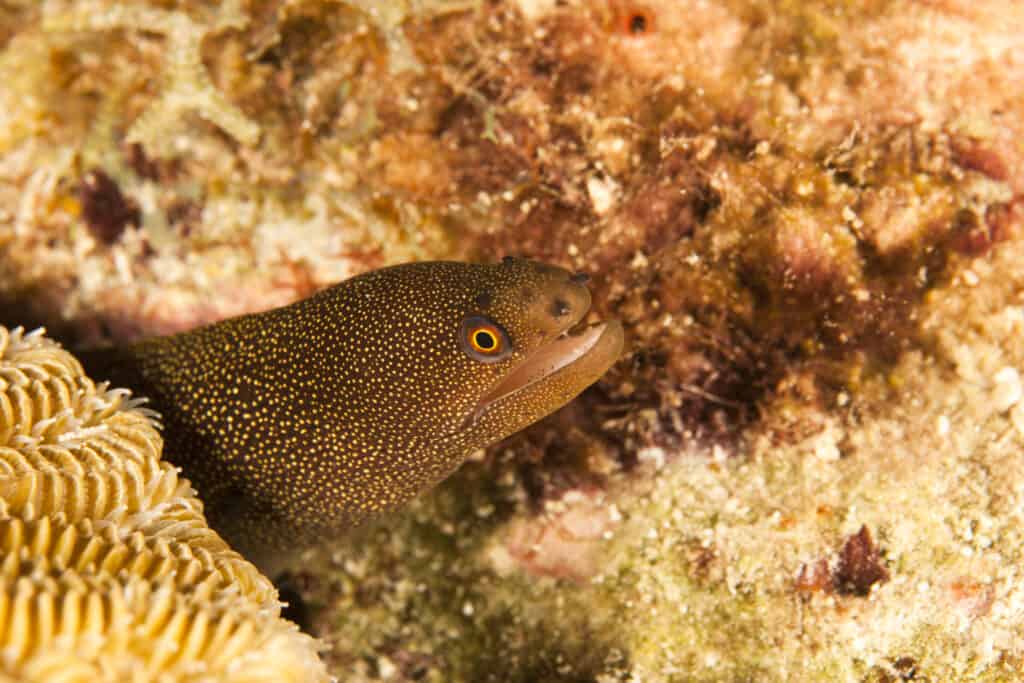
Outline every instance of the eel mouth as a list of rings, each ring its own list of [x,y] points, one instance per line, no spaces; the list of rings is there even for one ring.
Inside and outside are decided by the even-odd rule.
[[[535,350],[515,367],[512,371],[483,396],[468,416],[466,422],[472,424],[493,407],[504,403],[511,398],[542,390],[545,384],[552,383],[562,385],[561,393],[571,392],[562,402],[566,402],[600,377],[617,358],[622,347],[623,333],[621,323],[611,320],[568,330],[553,340]]]

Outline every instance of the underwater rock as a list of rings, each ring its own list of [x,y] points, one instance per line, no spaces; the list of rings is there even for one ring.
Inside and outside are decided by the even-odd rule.
[[[1019,277],[1024,216],[1024,109],[1024,4],[1000,0],[907,2],[809,0],[404,2],[132,3],[180,16],[189,41],[127,19],[116,26],[56,21],[86,8],[108,17],[122,2],[0,4],[0,299],[24,307],[6,320],[63,323],[77,338],[125,340],[289,303],[325,285],[381,265],[423,259],[490,259],[514,252],[592,274],[596,316],[623,319],[631,354],[577,402],[532,429],[482,455],[432,496],[336,548],[306,583],[331,668],[352,680],[536,681],[1014,680],[1021,667],[1020,451],[1024,429]],[[93,168],[104,172],[139,206],[142,224],[106,247],[90,232],[76,188]],[[194,77],[204,106],[218,99],[254,127],[236,128],[202,108],[183,108],[166,138],[130,146],[127,136]],[[837,586],[844,549],[866,526],[873,543],[849,545],[846,581]],[[187,60],[168,59],[168,47],[188,44]]]

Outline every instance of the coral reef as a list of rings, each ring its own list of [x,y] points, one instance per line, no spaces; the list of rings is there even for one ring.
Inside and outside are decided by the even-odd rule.
[[[206,526],[201,503],[175,469],[160,459],[161,441],[153,419],[126,391],[93,385],[74,358],[40,334],[0,328],[0,656],[0,674],[21,681],[201,681],[327,681],[313,640],[279,617],[280,604],[271,583]]]
[[[374,114],[359,104],[370,100],[371,81],[388,71],[385,44],[399,46],[398,34],[380,43],[367,29],[374,12],[299,3],[264,8],[254,19],[241,3],[223,3],[214,8],[178,3],[176,8],[98,0],[94,2],[16,3],[6,10],[0,64],[0,218],[0,299],[17,309],[4,320],[40,319],[80,340],[118,339],[187,328],[229,315],[281,305],[370,267],[447,253],[448,233],[435,216],[368,190],[351,171],[360,161]],[[96,197],[120,197],[119,205],[133,209],[98,221],[92,209]],[[355,75],[368,80],[362,89],[351,89],[346,82]],[[379,18],[390,27],[404,15],[389,13]],[[107,179],[99,196],[93,189],[97,178]],[[330,63],[329,74],[316,71],[321,63]],[[330,139],[314,144],[328,130]]]
[[[596,315],[624,320],[631,352],[604,381],[564,411],[485,454],[425,502],[346,541],[298,580],[321,607],[317,632],[332,645],[329,663],[352,680],[866,680],[1013,680],[1021,664],[1020,526],[1020,261],[1024,203],[1024,5],[996,0],[798,0],[382,2],[301,0],[213,4],[189,0],[17,2],[0,3],[0,321],[41,321],[70,339],[129,339],[278,305],[363,270],[410,259],[529,256],[593,274]]]
[[[7,79],[0,187],[19,246],[5,251],[6,298],[31,301],[49,317],[72,318],[77,336],[125,338],[186,328],[227,315],[275,306],[370,267],[410,259],[518,252],[600,275],[599,311],[625,319],[637,351],[607,386],[612,403],[634,405],[612,437],[629,446],[678,445],[696,436],[724,437],[758,416],[760,401],[797,374],[806,378],[797,391],[831,397],[903,351],[919,299],[953,274],[964,256],[980,255],[1009,237],[1021,214],[1019,47],[1005,28],[1023,21],[1020,7],[996,3],[935,5],[738,0],[693,6],[615,2],[558,7],[549,3],[224,3],[171,3],[175,8],[85,0],[22,9],[0,66]],[[96,221],[89,200],[94,179],[110,179],[102,196],[121,200],[105,221]],[[47,144],[53,135],[78,142],[69,146]]]
[[[221,3],[217,16],[205,27],[199,26],[187,14],[140,6],[79,2],[64,8],[53,3],[44,8],[43,31],[65,33],[96,32],[127,28],[158,30],[167,35],[165,76],[161,79],[160,96],[138,119],[126,135],[127,142],[138,142],[151,151],[165,151],[164,142],[173,138],[174,125],[186,112],[194,111],[242,143],[252,145],[258,138],[260,129],[226,99],[212,84],[201,62],[201,44],[208,34],[230,28],[242,28],[248,22],[237,0]]]

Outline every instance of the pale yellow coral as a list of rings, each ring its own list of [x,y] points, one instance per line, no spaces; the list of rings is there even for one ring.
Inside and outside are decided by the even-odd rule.
[[[270,582],[206,526],[201,503],[174,467],[160,460],[162,444],[153,415],[122,391],[95,385],[72,356],[40,334],[0,328],[0,681],[327,681],[314,641],[280,618],[276,593]]]

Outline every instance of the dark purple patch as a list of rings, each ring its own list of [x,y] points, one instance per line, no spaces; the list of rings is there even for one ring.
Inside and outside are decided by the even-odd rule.
[[[137,203],[122,193],[116,182],[101,170],[95,169],[86,174],[79,188],[79,196],[82,206],[82,215],[92,235],[106,245],[111,245],[119,239],[128,225],[141,226],[141,213]]]
[[[159,180],[160,170],[158,163],[154,160],[149,158],[141,144],[137,143],[133,143],[128,146],[127,155],[127,160],[128,164],[137,175],[142,178],[155,181]]]
[[[889,572],[882,562],[879,549],[875,544],[865,524],[856,534],[847,538],[840,552],[839,562],[834,575],[835,588],[840,594],[867,596],[874,584],[887,581],[890,577]]]

